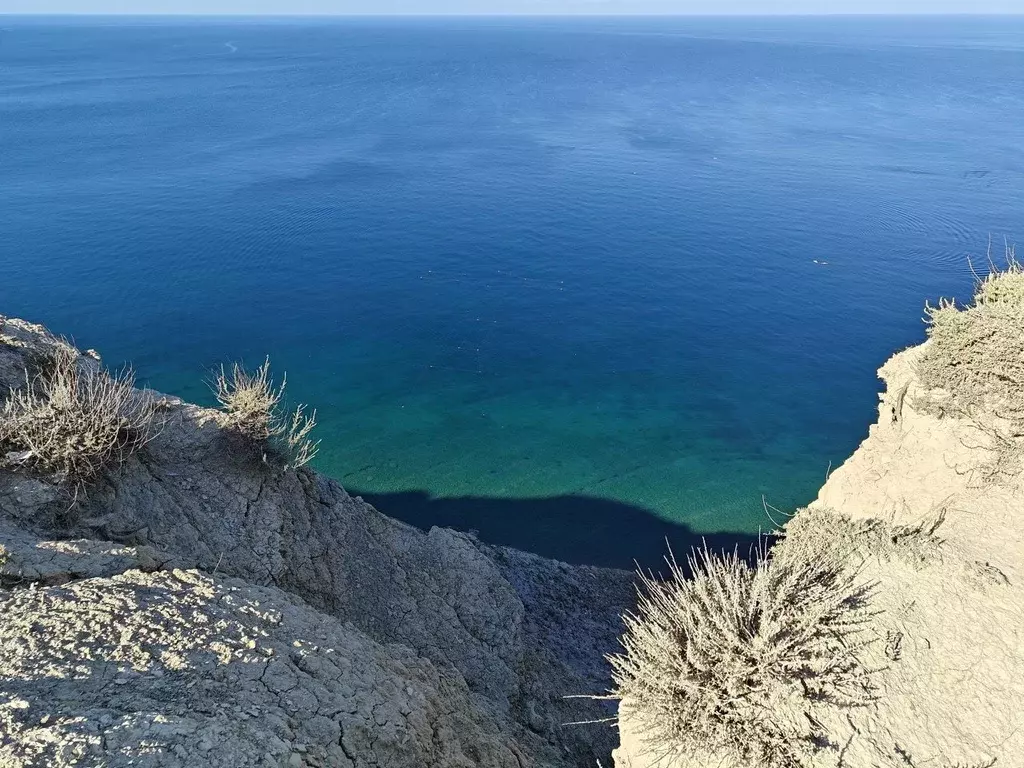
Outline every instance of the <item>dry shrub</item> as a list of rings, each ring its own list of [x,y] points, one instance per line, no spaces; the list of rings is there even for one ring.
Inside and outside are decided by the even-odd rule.
[[[993,265],[988,275],[978,281],[975,293],[975,302],[980,305],[1005,304],[1019,306],[1024,306],[1024,266],[1016,259],[1014,247],[1007,246],[1004,257],[1006,266],[1002,269],[998,269]]]
[[[0,460],[10,466],[24,467],[55,478],[59,482],[79,486],[95,479],[104,471],[120,464],[149,441],[155,433],[155,404],[152,398],[134,388],[134,375],[129,369],[113,375],[95,365],[80,365],[78,351],[65,344],[56,344],[49,353],[39,372],[28,380],[25,388],[11,391],[0,412]]]
[[[270,362],[268,357],[253,373],[236,363],[229,374],[223,367],[212,383],[217,399],[228,415],[235,430],[260,449],[264,462],[276,457],[285,469],[296,469],[309,463],[318,451],[319,441],[313,441],[308,437],[316,424],[316,412],[306,415],[306,406],[300,405],[289,414],[281,405],[286,383],[286,376],[277,387],[270,374]]]
[[[1011,249],[1006,252],[1007,266],[1002,270],[994,269],[977,283],[973,306],[959,307],[952,301],[942,300],[937,307],[926,306],[929,342],[916,366],[922,385],[932,392],[918,400],[924,408],[940,415],[950,414],[972,418],[988,411],[1015,422],[1024,421],[1024,271]]]
[[[814,714],[822,708],[860,705],[871,699],[868,675],[857,657],[862,645],[856,638],[864,620],[866,589],[855,584],[854,578],[828,558],[764,557],[753,567],[735,554],[721,558],[704,550],[689,558],[693,577],[686,580],[682,566],[670,559],[671,576],[665,583],[641,574],[643,586],[637,614],[625,616],[624,653],[611,657],[616,698],[628,699],[629,711],[647,748],[656,755],[713,753],[748,765],[784,768],[803,765],[810,755],[828,741]]]
[[[785,546],[779,550],[788,558],[825,558],[837,563],[861,563],[873,557],[883,561],[899,561],[915,569],[921,569],[941,563],[944,540],[937,535],[946,520],[946,509],[941,507],[910,525],[896,525],[877,518],[853,518],[829,508],[817,506],[800,510],[785,526]]]
[[[929,341],[916,365],[918,377],[926,392],[915,398],[915,407],[940,417],[949,416],[964,418],[981,432],[982,442],[972,447],[987,448],[992,458],[976,469],[982,480],[995,482],[1004,477],[1018,475],[1024,465],[1024,303],[1024,268],[1008,247],[1005,268],[997,269],[993,264],[989,274],[977,282],[973,304],[964,308],[944,299],[936,307],[926,306]]]

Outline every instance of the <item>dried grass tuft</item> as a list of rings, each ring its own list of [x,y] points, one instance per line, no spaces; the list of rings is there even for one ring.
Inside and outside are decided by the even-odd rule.
[[[731,758],[745,765],[784,768],[799,766],[827,739],[814,715],[820,708],[862,705],[870,700],[869,676],[857,656],[868,591],[830,559],[797,556],[762,558],[754,567],[735,554],[720,557],[703,550],[690,557],[693,578],[686,579],[683,568],[672,558],[670,577],[665,583],[643,574],[638,613],[625,617],[624,652],[611,658],[616,697],[628,700],[629,710],[648,749],[654,754],[715,754]]]
[[[285,469],[296,469],[309,463],[318,451],[319,441],[312,441],[309,436],[316,424],[316,411],[306,414],[306,406],[300,405],[289,414],[283,410],[282,401],[287,380],[285,375],[280,386],[276,386],[270,374],[269,357],[252,373],[236,362],[229,373],[223,366],[211,385],[218,400],[228,415],[235,430],[260,449],[264,460],[268,462],[273,458],[279,461]]]
[[[98,366],[80,364],[77,350],[66,344],[57,344],[47,355],[46,361],[23,389],[11,390],[0,411],[0,461],[9,466],[29,469],[54,478],[59,482],[80,486],[94,480],[105,471],[120,464],[154,437],[156,407],[152,398],[134,388],[134,374],[128,369],[113,375]]]

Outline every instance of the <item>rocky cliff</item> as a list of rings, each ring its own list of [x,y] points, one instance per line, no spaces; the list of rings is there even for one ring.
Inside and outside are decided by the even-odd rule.
[[[0,473],[0,766],[589,766],[614,764],[620,768],[874,768],[981,768],[1024,766],[1024,506],[1024,272],[1014,261],[1008,273],[982,281],[974,308],[931,308],[930,340],[887,361],[878,420],[857,452],[830,476],[815,502],[782,524],[777,543],[754,564],[710,555],[667,582],[647,581],[637,607],[631,573],[567,565],[478,542],[473,536],[439,528],[426,533],[392,520],[314,471],[278,469],[239,445],[225,414],[154,394],[160,432],[115,469],[75,489],[30,470],[32,450],[7,452]],[[9,320],[0,337],[0,391],[23,388],[60,343],[40,327]],[[601,693],[611,686],[621,700],[617,731],[604,724],[570,725],[609,718],[608,702],[568,696]],[[95,356],[80,356],[75,365],[97,367]]]
[[[616,649],[621,614],[635,599],[630,573],[567,565],[484,544],[467,534],[436,528],[427,533],[390,519],[325,477],[308,470],[279,471],[235,445],[222,413],[151,393],[158,401],[160,431],[144,448],[84,488],[73,491],[20,467],[14,454],[0,471],[0,735],[0,766],[509,766],[592,766],[610,753],[617,736],[607,725],[569,725],[609,717],[605,704],[569,696],[605,691],[610,682],[604,655]],[[0,392],[26,386],[26,376],[60,343],[39,326],[8,319],[0,337]],[[97,365],[93,357],[82,356],[79,366]]]
[[[806,696],[812,654],[806,652],[772,684],[778,687],[771,712],[745,712],[743,721],[726,722],[742,711],[733,702],[763,693],[742,688],[717,699],[714,727],[672,741],[653,739],[643,708],[627,698],[623,703],[622,745],[615,755],[618,768],[689,768],[699,766],[777,766],[986,768],[1024,766],[1024,462],[1019,404],[1024,390],[1024,274],[1012,261],[1010,271],[981,282],[975,306],[966,310],[947,304],[931,311],[930,341],[895,355],[878,372],[885,385],[877,422],[855,454],[829,477],[814,503],[787,522],[770,559],[825,563],[847,573],[864,588],[865,603],[851,617],[849,637],[867,695],[858,701]],[[720,737],[726,728],[738,731],[756,719],[760,733],[792,734],[755,752]],[[743,652],[758,654],[757,643],[774,642],[753,627]]]

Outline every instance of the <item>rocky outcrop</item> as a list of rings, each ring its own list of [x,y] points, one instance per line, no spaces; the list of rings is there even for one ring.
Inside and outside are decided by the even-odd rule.
[[[282,590],[191,571],[127,571],[112,577],[96,577],[48,587],[15,589],[0,594],[0,679],[4,680],[0,701],[0,764],[52,766],[102,765],[275,766],[497,766],[519,768],[526,759],[516,741],[476,708],[466,687],[405,647],[376,644],[363,633],[332,620]]]
[[[777,551],[808,557],[835,557],[847,565],[870,590],[869,610],[863,626],[861,659],[871,671],[872,697],[858,706],[834,707],[817,723],[824,738],[805,765],[851,768],[874,766],[998,767],[1024,766],[1024,532],[1020,518],[1024,505],[1024,475],[1005,464],[997,416],[979,413],[975,419],[939,415],[930,407],[915,364],[928,346],[907,350],[893,357],[879,372],[888,387],[881,399],[879,419],[855,454],[829,477],[815,502],[790,520]],[[620,725],[623,740],[614,760],[618,768],[686,768],[709,765],[738,766],[720,753],[669,754],[669,750],[653,750],[640,733],[626,700]]]
[[[629,573],[568,565],[479,542],[473,535],[437,528],[424,532],[389,518],[314,471],[276,471],[231,430],[219,412],[158,395],[160,432],[142,451],[80,493],[20,470],[21,456],[7,457],[0,471],[0,766],[439,766],[608,766],[612,747],[618,768],[745,768],[751,763],[690,738],[686,751],[649,743],[628,698],[622,703],[617,732],[602,722],[615,713],[602,701],[574,696],[605,693],[611,683],[604,655],[619,651],[620,616],[634,604],[633,577]],[[920,360],[935,350],[934,340],[896,355],[879,372],[886,384],[877,421],[856,453],[830,476],[815,502],[786,523],[772,562],[825,562],[853,576],[866,592],[849,625],[868,696],[839,702],[815,693],[812,708],[793,683],[767,715],[785,723],[778,734],[799,733],[799,749],[777,751],[771,768],[865,768],[877,766],[980,768],[1024,765],[1024,537],[1018,518],[1024,507],[1024,454],[1020,425],[995,408],[954,412],[949,395],[922,381]],[[25,384],[57,342],[40,327],[11,319],[0,330],[0,393]]]
[[[316,472],[275,472],[225,428],[222,413],[162,397],[160,434],[141,452],[75,498],[43,478],[0,469],[0,541],[9,551],[3,570],[5,614],[33,617],[24,626],[5,621],[0,656],[17,660],[0,671],[6,734],[0,765],[147,763],[152,765],[249,764],[328,765],[593,765],[614,746],[615,734],[608,727],[565,725],[608,717],[604,704],[566,696],[604,692],[609,682],[603,655],[614,650],[620,614],[633,601],[632,575],[623,572],[570,566],[483,544],[468,534],[436,528],[427,533],[390,519]],[[0,389],[24,384],[25,372],[53,341],[43,328],[9,319],[0,346]],[[221,763],[195,753],[205,742],[231,750]],[[19,645],[29,625],[38,629],[36,640]],[[272,689],[261,667],[283,681]]]

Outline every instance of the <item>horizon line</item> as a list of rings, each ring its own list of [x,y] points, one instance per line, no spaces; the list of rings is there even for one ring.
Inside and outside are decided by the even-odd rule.
[[[923,11],[905,11],[889,13],[849,11],[832,12],[798,13],[779,12],[751,13],[690,12],[686,13],[641,13],[619,12],[597,13],[582,12],[574,13],[537,13],[503,12],[459,13],[447,12],[405,13],[354,12],[339,13],[217,12],[132,12],[96,11],[74,12],[69,11],[15,12],[0,10],[0,16],[29,18],[46,17],[171,18],[322,18],[326,19],[343,18],[809,18],[832,17],[882,18],[905,17],[1011,17],[1024,16],[1024,12],[990,12],[956,11],[938,13]]]

